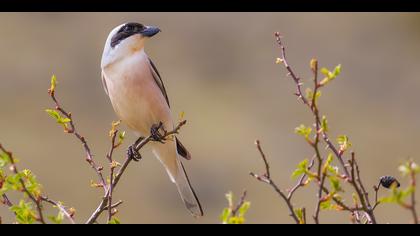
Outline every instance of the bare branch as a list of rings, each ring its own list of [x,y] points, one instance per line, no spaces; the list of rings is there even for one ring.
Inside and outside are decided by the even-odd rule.
[[[73,218],[72,213],[71,213],[65,209],[65,208],[62,204],[58,202],[48,198],[49,197],[44,196],[40,198],[42,199],[40,200],[47,202],[56,207],[60,210],[69,221],[72,224],[76,224]]]
[[[72,134],[81,142],[86,154],[86,160],[98,176],[99,179],[101,184],[105,191],[106,191],[107,185],[102,173],[103,168],[98,166],[94,160],[93,155],[89,146],[84,136],[81,135],[76,129],[74,122],[72,118],[72,114],[63,109],[57,99],[55,95],[55,91],[53,90],[48,90],[49,94],[55,104],[55,109],[61,113],[63,115],[71,121],[69,121],[70,129],[65,130],[67,133]]]
[[[240,199],[240,200],[234,209],[232,209],[231,214],[232,216],[236,216],[240,208],[244,205],[247,194],[247,192],[245,189],[244,191]]]
[[[258,175],[252,172],[249,174],[253,177],[262,182],[270,185],[286,203],[289,210],[290,215],[297,224],[300,224],[300,221],[294,210],[294,208],[291,202],[291,199],[288,198],[286,194],[282,191],[280,189],[271,178],[269,174],[269,172],[270,166],[262,149],[259,141],[256,142],[257,148],[259,151],[260,149],[260,154],[262,159],[263,159],[265,166],[265,173],[262,175]]]
[[[178,133],[182,126],[186,125],[186,120],[182,120],[184,121],[179,122],[177,126],[171,131],[164,130],[161,125],[158,125],[159,129],[163,129],[163,134],[158,137],[152,134],[145,138],[140,142],[136,145],[135,149],[137,152],[150,142],[154,141],[157,142],[163,142],[169,138],[173,135]],[[109,192],[109,188],[105,193],[99,205],[86,222],[86,224],[91,224],[95,223],[97,219],[101,214],[101,213],[107,209],[109,210],[109,205],[108,203],[110,191]],[[112,189],[115,189],[120,179],[126,170],[129,164],[133,159],[133,157],[127,154],[124,162],[113,180]]]

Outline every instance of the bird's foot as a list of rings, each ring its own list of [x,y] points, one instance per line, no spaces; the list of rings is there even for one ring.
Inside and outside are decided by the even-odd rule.
[[[138,161],[142,159],[142,157],[140,153],[136,150],[136,148],[137,144],[136,146],[137,141],[136,143],[130,146],[129,147],[127,151],[127,156],[134,161],[138,162]]]
[[[165,137],[165,136],[161,134],[160,129],[163,129],[163,123],[161,122],[158,124],[156,124],[152,125],[150,132],[151,132],[151,136],[152,140],[157,142],[164,143]]]

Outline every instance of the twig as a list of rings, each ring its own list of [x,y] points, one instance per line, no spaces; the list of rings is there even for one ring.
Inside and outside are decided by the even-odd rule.
[[[62,204],[58,202],[48,198],[49,197],[44,196],[40,198],[42,199],[41,200],[49,203],[58,208],[64,215],[69,221],[72,224],[76,224],[71,213],[68,212]]]
[[[157,141],[156,139],[158,138],[151,134],[136,145],[135,149],[137,152],[147,144],[152,141],[160,142],[165,141],[168,137],[178,133],[181,127],[186,124],[186,120],[182,120],[184,121],[179,122],[177,126],[171,131],[163,130],[163,135],[161,135]],[[111,191],[107,190],[104,195],[99,205],[86,222],[86,224],[91,224],[95,223],[97,219],[101,214],[101,213],[107,209],[109,210],[108,200],[110,192]],[[112,189],[115,189],[120,179],[126,170],[129,164],[132,160],[132,157],[127,154],[126,158],[124,162],[115,177],[112,185]],[[161,124],[157,127],[160,129],[163,128]]]
[[[317,113],[313,106],[310,103],[307,98],[303,95],[302,91],[302,87],[301,78],[298,77],[290,66],[287,61],[286,56],[285,48],[281,40],[280,32],[276,32],[275,35],[277,42],[281,49],[281,56],[280,60],[287,70],[288,71],[288,75],[291,76],[296,85],[297,89],[296,93],[295,94],[305,105],[309,107],[313,114],[313,115],[317,115],[316,113]],[[327,144],[330,149],[338,159],[347,177],[350,177],[350,175],[346,165],[343,159],[342,155],[330,140],[325,130],[322,131],[322,136],[324,140]],[[319,113],[318,116],[317,123],[320,124],[319,115]]]
[[[369,199],[368,194],[360,178],[360,172],[356,161],[349,161],[351,165],[351,174],[345,162],[343,155],[344,151],[338,150],[330,140],[327,133],[327,130],[320,128],[321,122],[319,109],[316,103],[316,99],[318,90],[322,85],[318,81],[318,65],[316,60],[311,61],[311,68],[314,74],[314,85],[313,94],[311,100],[305,97],[302,92],[302,85],[301,78],[299,78],[288,63],[286,57],[285,48],[282,42],[280,34],[277,31],[275,34],[276,40],[281,49],[280,57],[278,60],[283,64],[291,77],[296,85],[296,91],[295,95],[310,109],[315,119],[316,134],[314,142],[310,141],[309,143],[311,144],[315,151],[318,162],[318,180],[319,184],[318,201],[314,217],[315,222],[319,222],[318,218],[320,205],[322,200],[322,192],[325,191],[324,186],[325,176],[321,176],[321,172],[320,172],[323,161],[322,157],[320,155],[318,147],[319,141],[319,136],[322,135],[322,138],[327,145],[327,146],[337,158],[345,174],[344,177],[354,188],[359,196],[361,203],[370,223],[377,223]]]
[[[376,187],[375,185],[373,188],[375,192],[375,203],[373,207],[372,208],[373,212],[375,210],[378,205],[380,205],[380,203],[378,195],[381,185],[381,180]]]
[[[38,214],[37,220],[41,223],[44,224],[46,223],[44,219],[42,210],[41,199],[38,198],[33,195],[27,188],[25,182],[22,178],[19,178],[19,181],[22,186],[23,191],[25,192],[30,199],[36,206],[36,207]],[[15,160],[12,153],[8,151],[0,144],[0,150],[6,154],[9,159],[9,161],[11,165],[11,169],[14,173],[14,174],[18,175],[19,173],[18,169],[16,165]],[[9,203],[11,202],[9,201],[8,201]]]
[[[119,125],[117,124],[113,124],[113,128],[111,132],[111,146],[110,150],[107,155],[107,158],[109,162],[110,174],[109,181],[110,181],[108,189],[109,189],[108,200],[108,222],[112,221],[111,220],[113,215],[112,210],[112,202],[113,188],[114,176],[114,172],[116,165],[115,165],[112,157],[114,151],[119,145],[120,144],[116,144],[115,140],[117,135],[119,131],[115,129],[114,125]]]
[[[371,206],[366,197],[367,196],[367,192],[361,187],[357,184],[361,181],[357,181],[358,177],[361,174],[358,174],[358,168],[357,164],[355,160],[355,155],[353,151],[352,154],[352,158],[349,162],[351,167],[351,179],[350,183],[354,188],[360,200],[362,206],[367,218],[370,223],[375,224],[377,223]]]
[[[315,213],[313,217],[314,220],[316,224],[319,224],[319,217],[321,205],[324,200],[322,196],[323,189],[327,175],[326,173],[323,173],[320,182],[318,192],[318,199],[317,204],[315,209]]]
[[[287,197],[289,199],[291,199],[296,191],[300,188],[304,186],[305,185],[304,182],[307,176],[307,174],[303,174],[299,179],[294,187],[293,187],[288,191],[289,193]],[[310,171],[314,165],[315,164],[315,160],[316,156],[315,154],[314,156],[311,160],[308,166],[308,171]]]
[[[103,168],[98,166],[94,160],[93,155],[89,146],[85,138],[81,134],[80,135],[76,129],[71,113],[64,110],[60,105],[55,95],[55,91],[50,89],[49,92],[48,90],[50,96],[55,104],[55,109],[61,113],[63,115],[71,121],[68,122],[71,128],[65,130],[67,133],[72,134],[81,142],[84,149],[86,153],[86,160],[94,171],[95,171],[99,178],[101,184],[105,191],[107,191],[106,187],[107,185],[102,173]]]
[[[411,161],[409,162],[410,170],[410,183],[412,190],[411,195],[411,199],[410,210],[412,214],[414,224],[419,224],[419,220],[418,215],[416,209],[416,174],[414,169],[413,171],[413,161]]]
[[[238,203],[235,208],[232,209],[231,214],[232,216],[236,216],[239,210],[243,205],[245,203],[246,195],[247,197],[247,192],[245,189],[241,197],[239,202]]]
[[[286,194],[281,191],[280,189],[271,178],[269,172],[270,165],[269,164],[264,153],[261,148],[260,141],[256,141],[257,148],[260,152],[260,155],[265,165],[265,173],[262,175],[258,175],[252,172],[251,171],[250,175],[258,180],[271,186],[278,194],[281,198],[283,198],[286,203],[289,210],[290,215],[297,224],[301,223],[300,222],[300,221],[294,210],[294,208],[291,202],[291,199],[288,198]]]
[[[111,205],[111,209],[117,208],[119,206],[124,202],[120,200],[115,203]],[[104,210],[108,210],[109,209],[109,205],[105,207]]]
[[[2,198],[3,198],[2,203],[8,206],[9,207],[13,206],[13,204],[5,193],[4,195],[3,193]]]

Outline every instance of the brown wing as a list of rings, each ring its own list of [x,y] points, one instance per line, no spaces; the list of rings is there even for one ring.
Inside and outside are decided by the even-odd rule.
[[[168,97],[164,84],[158,71],[156,67],[150,58],[149,59],[149,60],[151,67],[152,74],[156,83],[160,89],[166,100],[169,107],[170,107],[170,105]],[[190,154],[183,144],[180,142],[178,138],[176,138],[177,150],[179,155],[188,160],[192,159]]]
[[[149,60],[151,67],[152,74],[156,83],[160,89],[167,102],[168,106],[170,107],[168,96],[163,82],[159,73],[156,67],[150,58],[149,59]]]

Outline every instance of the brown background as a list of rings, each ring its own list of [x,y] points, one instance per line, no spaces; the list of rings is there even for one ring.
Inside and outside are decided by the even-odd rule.
[[[107,134],[111,121],[117,119],[103,90],[100,80],[100,60],[105,39],[112,28],[124,22],[135,21],[159,26],[163,32],[148,43],[146,50],[156,63],[165,82],[171,101],[174,117],[184,110],[189,124],[182,130],[181,137],[193,155],[193,161],[185,163],[206,211],[206,216],[198,221],[190,217],[160,164],[148,151],[144,151],[144,158],[141,162],[131,165],[118,188],[115,198],[124,200],[119,216],[123,223],[218,223],[220,211],[227,205],[223,194],[231,190],[238,194],[247,188],[252,206],[247,218],[249,223],[291,223],[284,203],[267,187],[248,176],[249,171],[262,171],[262,164],[253,143],[256,138],[261,139],[272,164],[273,176],[284,189],[293,183],[289,176],[300,160],[311,157],[311,150],[292,130],[301,123],[310,124],[311,117],[308,111],[295,100],[292,81],[285,77],[286,71],[274,62],[279,52],[272,33],[277,30],[282,33],[288,51],[289,61],[307,82],[310,76],[309,60],[316,55],[321,65],[331,68],[340,62],[343,66],[342,76],[324,91],[320,106],[329,118],[332,135],[348,134],[358,155],[366,185],[373,186],[382,174],[398,175],[397,166],[409,156],[420,162],[418,150],[420,126],[419,92],[420,86],[420,14],[374,13],[173,13],[0,13],[0,68],[1,74],[0,97],[0,142],[15,152],[20,160],[20,167],[32,169],[50,196],[76,208],[78,221],[83,222],[97,205],[101,192],[90,188],[90,180],[97,177],[84,161],[84,155],[80,144],[65,134],[43,110],[52,106],[47,93],[50,76],[55,73],[59,79],[58,95],[67,109],[72,111],[78,128],[88,139],[98,160],[104,162],[109,142]],[[385,204],[377,209],[379,222],[409,222],[411,216],[400,208]],[[314,208],[316,196],[310,188],[298,193],[296,205]],[[320,218],[326,222],[348,222],[348,216],[324,211]],[[123,148],[136,138],[129,131],[129,139]],[[0,207],[0,215],[7,215],[5,207]],[[119,150],[116,156],[121,159],[125,150]]]

